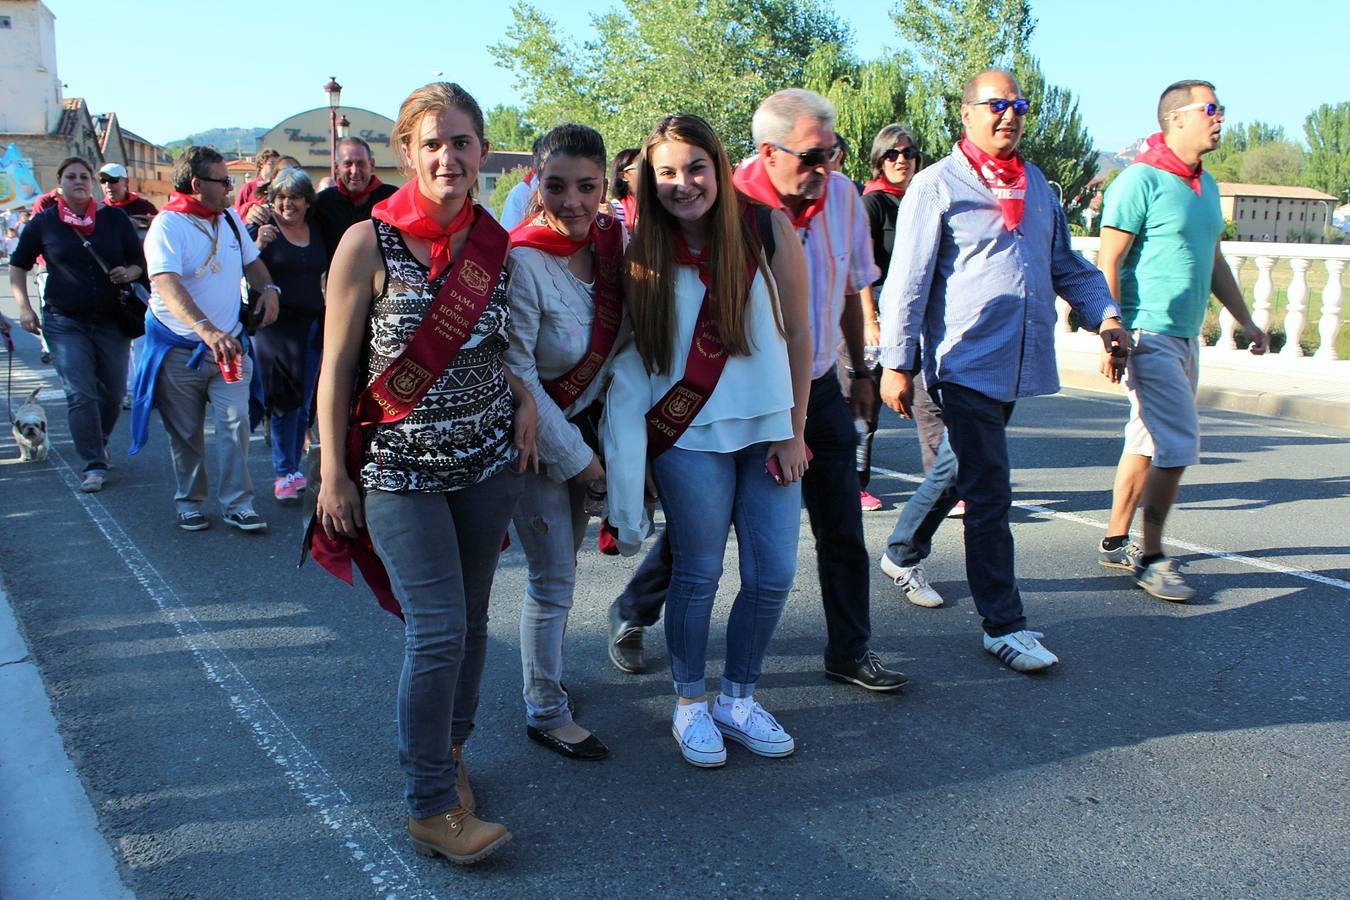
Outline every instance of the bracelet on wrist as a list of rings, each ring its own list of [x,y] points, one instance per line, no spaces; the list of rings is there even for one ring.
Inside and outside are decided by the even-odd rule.
[[[193,323],[191,327],[195,329],[201,326],[203,323],[210,324],[210,318],[204,317],[197,320]]]

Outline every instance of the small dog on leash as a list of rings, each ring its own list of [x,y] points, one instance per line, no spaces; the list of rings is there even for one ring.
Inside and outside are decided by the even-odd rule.
[[[12,425],[12,434],[20,449],[20,461],[45,461],[48,456],[47,431],[48,425],[44,410],[36,401],[40,390],[36,388],[16,411]]]

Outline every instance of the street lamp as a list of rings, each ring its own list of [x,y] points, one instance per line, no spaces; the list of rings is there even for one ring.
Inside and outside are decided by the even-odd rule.
[[[340,103],[342,86],[336,80],[335,76],[330,76],[330,80],[324,87],[330,109],[330,169],[331,175],[336,182],[337,176],[336,146],[337,138],[338,110]]]
[[[336,133],[339,140],[347,138],[349,134],[350,122],[344,113],[339,118],[336,124]]]
[[[1325,208],[1323,227],[1321,230],[1321,242],[1326,243],[1327,237],[1326,232],[1331,226],[1331,222],[1332,218],[1331,213],[1332,207],[1330,201],[1324,200],[1315,200]]]
[[[1063,188],[1058,182],[1052,181],[1048,181],[1048,184],[1052,185],[1056,189],[1060,206],[1063,207],[1064,203],[1063,196]]]

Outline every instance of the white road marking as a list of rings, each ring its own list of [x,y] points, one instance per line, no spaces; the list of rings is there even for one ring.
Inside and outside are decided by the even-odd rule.
[[[1275,424],[1271,417],[1251,413],[1249,419],[1233,418],[1231,416],[1241,416],[1245,414],[1235,410],[1214,410],[1229,413],[1228,417],[1213,415],[1209,410],[1200,410],[1200,417],[1225,425],[1237,425],[1256,429],[1277,431],[1304,436],[1333,440],[1344,440],[1342,437]],[[1118,398],[1107,396],[1092,396],[1085,393],[1066,393],[1062,391],[1052,396],[1119,407],[1128,407],[1128,400],[1123,396]],[[1086,389],[1073,389],[1081,392]]]
[[[1300,578],[1344,590],[1350,592],[1350,582],[1293,567],[1273,563],[1260,559],[1169,537],[1164,539],[1164,543],[1187,551],[1234,562],[1255,568]],[[1061,519],[1103,530],[1107,527],[1106,523],[1074,513],[1059,511],[1027,501],[1014,500],[1012,505],[1040,517]],[[900,472],[872,465],[871,470],[873,474],[919,484],[924,480],[923,476]]]
[[[360,811],[319,760],[261,694],[94,495],[79,492],[80,477],[54,446],[50,457],[59,463],[58,472],[98,529],[157,606],[202,667],[208,679],[220,689],[261,750],[282,769],[288,782],[317,813],[371,884],[376,895],[392,898],[436,896],[423,887],[414,869]]]

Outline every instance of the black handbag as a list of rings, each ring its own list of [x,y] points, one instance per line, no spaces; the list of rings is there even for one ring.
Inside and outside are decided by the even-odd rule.
[[[119,329],[127,338],[134,339],[145,334],[145,317],[150,295],[144,285],[139,282],[132,282],[127,284],[115,285],[118,289],[118,307],[114,317]],[[88,239],[83,239],[82,244],[106,275],[110,273],[110,268]]]

